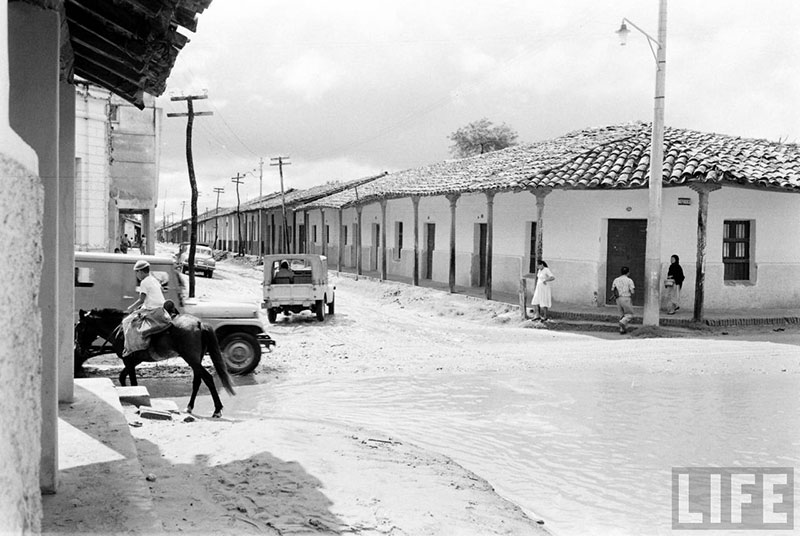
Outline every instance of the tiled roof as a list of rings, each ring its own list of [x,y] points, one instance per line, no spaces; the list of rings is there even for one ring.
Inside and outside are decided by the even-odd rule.
[[[294,210],[300,210],[310,208],[313,202],[321,198],[325,198],[353,188],[360,188],[374,181],[386,176],[385,172],[377,175],[365,177],[348,181],[333,181],[304,190],[296,190],[286,194],[285,199],[286,204]],[[282,201],[279,193],[276,197],[268,200],[256,208],[269,209],[280,207]]]
[[[341,207],[389,198],[475,192],[495,190],[500,191],[537,188],[641,188],[647,186],[649,175],[651,128],[649,123],[637,123],[580,130],[551,140],[516,146],[486,154],[458,160],[448,161],[392,173],[371,183],[338,193],[307,204],[301,208]],[[733,183],[747,186],[800,191],[800,147],[795,145],[666,127],[663,184],[678,185],[693,182]]]

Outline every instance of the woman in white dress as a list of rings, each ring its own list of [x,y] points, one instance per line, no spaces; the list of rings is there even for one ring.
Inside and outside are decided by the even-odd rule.
[[[537,282],[532,300],[532,304],[534,308],[535,315],[533,320],[547,321],[548,310],[552,305],[552,295],[549,283],[555,279],[546,262],[540,259],[537,264],[538,265],[537,278]]]

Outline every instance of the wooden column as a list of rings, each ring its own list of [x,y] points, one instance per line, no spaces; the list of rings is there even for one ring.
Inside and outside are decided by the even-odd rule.
[[[386,216],[387,200],[383,198],[380,202],[381,210],[381,234],[380,238],[381,242],[380,252],[381,258],[381,263],[380,276],[381,280],[387,280],[387,265],[386,254],[387,250],[386,243]]]
[[[538,188],[531,191],[536,196],[537,214],[536,228],[535,253],[535,265],[536,267],[543,256],[543,215],[545,203],[545,197],[553,190],[549,188]]]
[[[342,264],[344,245],[344,238],[343,213],[343,209],[340,207],[338,210],[338,244],[337,265],[337,269],[340,273],[342,269]]]
[[[412,196],[411,198],[413,206],[414,230],[414,255],[413,278],[413,285],[418,287],[419,283],[419,209],[420,196]]]
[[[363,207],[359,204],[356,208],[357,219],[356,246],[356,272],[357,276],[363,275],[362,274],[362,211]]]
[[[322,251],[322,255],[327,256],[327,240],[326,231],[325,212],[323,208],[320,208],[321,220],[321,235]]]
[[[451,194],[446,196],[450,204],[451,219],[450,238],[449,278],[449,289],[450,293],[455,293],[456,267],[456,207],[460,194]]]
[[[713,183],[695,183],[690,185],[690,188],[698,193],[697,244],[695,290],[693,321],[698,322],[703,322],[704,294],[705,260],[705,255],[707,235],[708,200],[710,192],[720,189],[720,185]]]
[[[495,191],[490,191],[486,192],[487,204],[487,233],[485,279],[485,296],[487,300],[492,300],[492,274],[493,242],[493,210]]]

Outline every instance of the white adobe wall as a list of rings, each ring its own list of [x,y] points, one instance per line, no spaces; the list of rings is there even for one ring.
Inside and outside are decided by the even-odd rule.
[[[76,129],[75,143],[76,161],[76,175],[75,196],[76,200],[75,235],[76,249],[82,251],[113,251],[113,245],[109,243],[108,231],[110,171],[107,152],[108,148],[107,116],[106,111],[109,100],[109,91],[78,84],[76,88]]]

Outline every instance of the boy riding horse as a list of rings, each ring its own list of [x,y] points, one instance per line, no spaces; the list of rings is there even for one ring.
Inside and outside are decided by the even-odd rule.
[[[140,283],[139,290],[140,294],[139,299],[126,309],[130,314],[122,320],[125,344],[123,356],[148,348],[150,335],[165,331],[171,325],[171,317],[164,309],[165,300],[160,283],[150,272],[150,264],[144,260],[140,260],[135,263],[134,269],[136,276]]]

